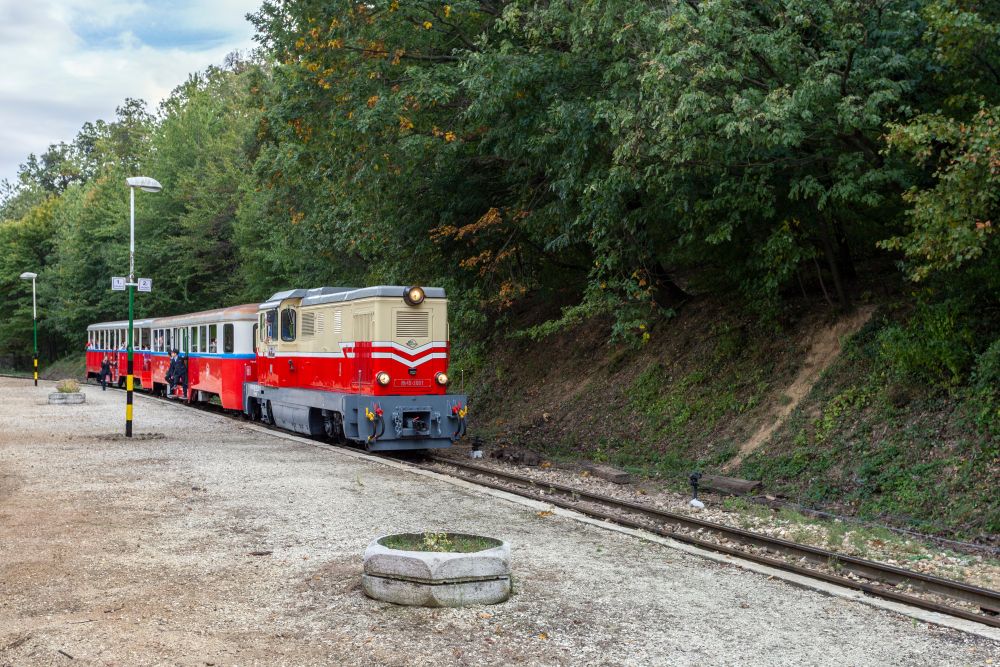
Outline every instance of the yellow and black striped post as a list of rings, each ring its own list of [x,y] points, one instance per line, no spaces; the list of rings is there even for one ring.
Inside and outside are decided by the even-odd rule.
[[[38,384],[38,365],[37,350],[33,360],[34,371],[33,376],[34,374],[34,385],[37,386]]]
[[[134,299],[134,281],[131,276],[128,287],[129,299],[129,319],[127,349],[126,405],[126,416],[125,437],[132,437],[133,417],[133,391],[134,387],[133,364],[133,344],[134,340],[133,325]]]

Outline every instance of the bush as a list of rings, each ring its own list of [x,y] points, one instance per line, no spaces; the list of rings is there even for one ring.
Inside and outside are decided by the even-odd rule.
[[[977,359],[976,367],[972,375],[973,397],[977,410],[977,424],[982,430],[995,436],[1000,436],[1000,338],[997,338]]]
[[[921,304],[907,325],[891,325],[878,334],[879,357],[899,379],[913,380],[937,388],[949,388],[961,384],[965,379],[975,359],[974,337],[960,310],[952,301],[930,304]]]
[[[981,391],[992,392],[1000,391],[1000,338],[998,338],[977,358],[976,367],[973,373],[973,384],[976,389]]]
[[[78,393],[80,388],[79,382],[73,379],[62,379],[56,386],[56,390],[61,393]]]

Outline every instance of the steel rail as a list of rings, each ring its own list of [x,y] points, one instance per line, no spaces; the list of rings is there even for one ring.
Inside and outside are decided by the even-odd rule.
[[[989,614],[1000,611],[1000,593],[971,585],[760,534],[733,527],[605,496],[562,484],[545,482],[479,465],[442,457],[434,457],[437,463],[471,471],[475,475],[486,475],[519,485],[570,497],[568,501],[515,489],[503,484],[451,472],[447,473],[470,482],[510,492],[608,521],[647,531],[724,554],[753,561],[812,578],[819,579],[913,606],[978,622],[994,627],[1000,627],[1000,618]],[[581,501],[642,515],[675,527],[710,533],[737,543],[759,547],[773,553],[782,554],[851,573],[885,585],[896,586],[903,585],[977,606],[985,612],[979,613],[938,603],[879,586],[816,570],[700,538],[690,534],[666,529],[580,505]],[[421,466],[431,470],[442,471],[431,466]]]

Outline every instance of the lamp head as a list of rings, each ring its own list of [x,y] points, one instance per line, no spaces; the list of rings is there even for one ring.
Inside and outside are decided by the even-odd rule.
[[[126,179],[128,185],[132,188],[138,188],[146,192],[160,192],[162,189],[162,185],[153,178],[141,176],[131,177]]]
[[[27,280],[33,280],[37,278],[37,274],[32,272],[25,272],[20,275],[21,280],[22,279]]]

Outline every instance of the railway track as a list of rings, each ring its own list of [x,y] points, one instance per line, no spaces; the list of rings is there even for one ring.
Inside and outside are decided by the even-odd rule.
[[[961,618],[1000,628],[1000,593],[992,590],[764,535],[591,492],[555,483],[543,483],[528,477],[450,458],[434,457],[435,463],[456,469],[445,473],[472,483],[513,493],[584,514],[590,517],[649,532],[706,549],[863,592],[870,595],[931,611]],[[968,605],[979,611],[940,602],[899,591],[907,588]],[[437,466],[420,465],[425,468],[441,473]],[[704,538],[711,535],[723,542]],[[850,578],[844,574],[851,574],[863,580]]]
[[[410,466],[454,477],[478,485],[511,493],[583,514],[589,517],[648,532],[705,549],[862,592],[869,595],[915,607],[1000,628],[1000,592],[790,541],[598,494],[583,489],[550,482],[541,482],[525,476],[447,457],[431,456],[432,464],[393,458]],[[193,404],[145,393],[146,398],[187,406],[240,421],[239,417],[210,404]],[[902,592],[900,588],[918,591],[966,605],[962,607]],[[270,430],[285,432],[265,424],[257,424]],[[317,440],[317,444],[338,446],[324,440]]]

